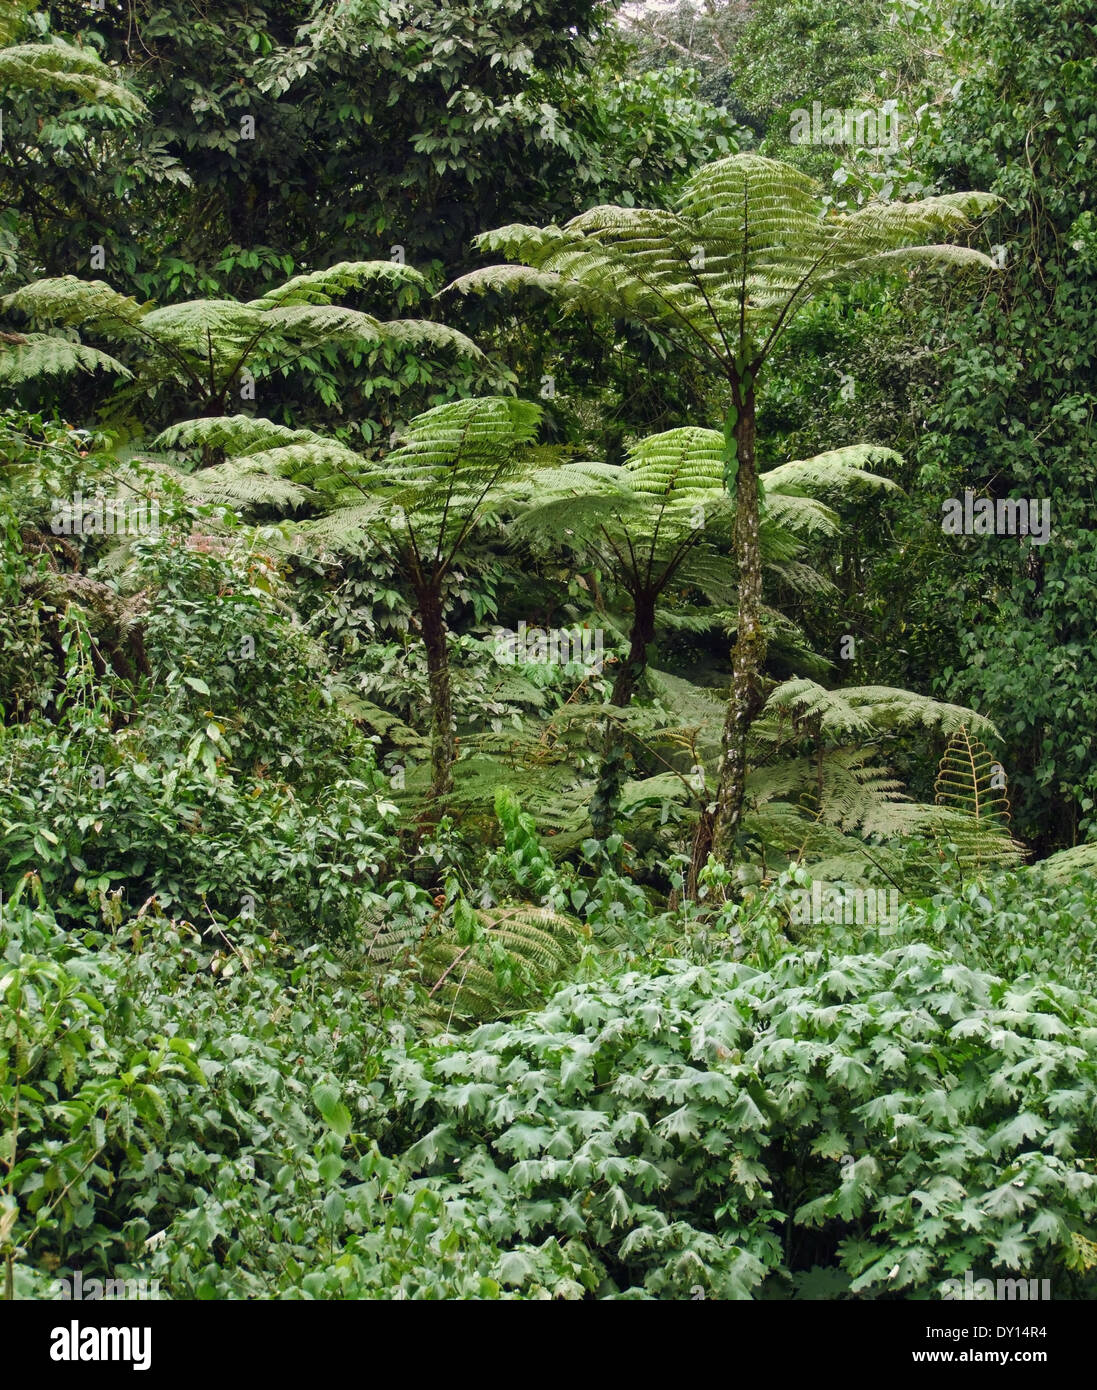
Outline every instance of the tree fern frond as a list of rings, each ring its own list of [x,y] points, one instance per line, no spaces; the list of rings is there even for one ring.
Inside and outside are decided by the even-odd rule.
[[[767,499],[778,493],[788,496],[826,496],[835,494],[852,495],[856,485],[879,490],[899,490],[893,480],[874,470],[882,466],[902,464],[902,456],[895,451],[881,446],[861,444],[828,451],[807,459],[791,461],[768,470],[763,476]]]
[[[377,909],[367,916],[361,927],[363,953],[368,964],[387,970],[402,960],[415,962],[416,973],[426,993],[430,1013],[439,1025],[471,1024],[512,1014],[540,1002],[548,988],[579,960],[590,929],[564,915],[530,905],[502,904],[490,909],[474,910],[459,902],[455,924],[422,938],[395,925]]]
[[[1023,861],[1027,853],[1023,845],[1013,839],[1005,823],[991,818],[977,818],[956,807],[943,805],[926,809],[925,823],[940,847],[940,858],[947,856],[969,873],[978,873],[987,869],[1015,867]]]
[[[211,350],[219,360],[228,353],[239,353],[240,349],[269,327],[267,316],[234,300],[210,299],[183,302],[150,310],[143,318],[142,328],[158,341],[203,357]]]
[[[352,718],[376,732],[389,743],[421,759],[429,755],[429,740],[389,711],[344,686],[338,686],[334,692],[335,703]]]
[[[383,336],[381,322],[371,315],[339,305],[288,303],[265,310],[256,322],[270,331],[285,336],[302,348],[314,347],[325,343],[348,342],[372,345],[380,342]]]
[[[1036,870],[1057,882],[1066,882],[1078,875],[1097,874],[1097,843],[1087,843],[1074,846],[1051,855],[1033,866]]]
[[[124,331],[141,322],[150,310],[131,297],[121,294],[101,280],[84,281],[75,276],[67,275],[38,280],[4,296],[0,301],[0,308],[6,311],[13,310],[38,322],[72,326],[91,326],[106,333]]]
[[[299,275],[268,291],[259,299],[248,301],[248,308],[266,309],[278,306],[330,304],[334,298],[374,282],[380,282],[389,288],[397,289],[409,285],[423,291],[429,290],[429,282],[423,273],[409,265],[388,261],[370,261],[340,262],[326,269]]]
[[[786,711],[802,717],[818,720],[821,732],[829,736],[844,737],[852,734],[865,735],[875,731],[921,727],[936,728],[950,734],[968,724],[997,738],[997,732],[989,720],[963,707],[942,702],[908,691],[887,687],[851,687],[829,691],[811,680],[792,680],[784,683],[772,692],[766,705],[766,712]]]
[[[548,292],[557,291],[560,285],[560,277],[555,274],[538,272],[527,266],[499,264],[470,272],[456,279],[447,286],[447,292],[452,291],[463,294],[482,293],[501,290],[510,291],[519,288],[534,288]]]
[[[429,320],[387,320],[380,325],[383,341],[416,348],[425,347],[451,349],[461,356],[477,361],[487,361],[485,354],[468,336],[446,325]]]
[[[766,568],[791,590],[796,593],[828,597],[834,596],[839,592],[835,584],[827,576],[810,566],[796,561],[769,562]]]
[[[536,404],[511,397],[480,397],[474,399],[447,403],[415,416],[405,431],[405,441],[385,458],[384,476],[400,489],[410,484],[421,487],[447,482],[457,469],[482,467],[493,469],[515,461],[516,450],[533,440],[539,426],[541,411]]]
[[[54,336],[41,334],[26,334],[23,342],[15,345],[0,344],[0,383],[16,386],[38,378],[67,375],[77,371],[90,373],[99,370],[109,372],[123,379],[132,377],[130,370],[115,358],[104,352]]]
[[[834,510],[815,498],[775,490],[771,492],[767,486],[766,495],[766,509],[768,521],[793,534],[811,537],[826,538],[836,536],[840,531],[840,518]],[[763,475],[763,484],[768,479],[768,475]]]
[[[209,467],[192,474],[180,474],[180,481],[189,494],[204,501],[227,504],[244,510],[259,506],[282,510],[299,508],[314,496],[310,490],[299,483],[278,475],[248,456]]]
[[[233,455],[241,455],[290,444],[308,444],[327,445],[332,442],[324,436],[305,429],[294,429],[263,418],[239,414],[234,416],[210,416],[180,422],[162,431],[151,443],[152,449],[184,449],[198,447],[221,449]]]
[[[383,528],[394,529],[396,520],[390,520],[390,510],[382,499],[362,499],[352,504],[334,508],[317,518],[295,524],[295,532],[307,546],[336,551],[355,550],[361,545],[363,535]]]

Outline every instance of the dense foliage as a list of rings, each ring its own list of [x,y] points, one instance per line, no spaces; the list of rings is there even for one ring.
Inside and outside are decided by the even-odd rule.
[[[798,0],[442,4],[376,0],[194,6],[138,0],[31,5],[0,14],[0,1281],[5,1299],[58,1299],[61,1279],[144,1279],[165,1299],[939,1300],[967,1276],[1046,1282],[1058,1301],[1097,1297],[1097,834],[1092,691],[1094,232],[1087,173],[1095,132],[1097,6],[1084,0],[805,4]],[[885,109],[899,122],[894,142],[792,138],[799,111]],[[1013,517],[1031,501],[1033,528],[948,528],[943,515]]]

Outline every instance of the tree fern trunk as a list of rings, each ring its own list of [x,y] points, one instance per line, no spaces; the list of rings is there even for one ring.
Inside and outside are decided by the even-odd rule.
[[[606,730],[598,783],[590,803],[590,814],[595,836],[603,841],[611,834],[625,776],[626,748],[621,730],[611,720]],[[634,614],[630,637],[629,652],[616,677],[610,703],[617,708],[627,708],[646,671],[648,649],[654,638],[656,598],[654,594],[641,592],[634,595]]]
[[[634,616],[630,634],[630,647],[628,656],[618,673],[614,684],[611,701],[614,706],[623,708],[628,706],[646,671],[648,650],[654,639],[656,598],[654,594],[642,591],[634,595]]]
[[[738,382],[733,385],[736,504],[734,539],[738,572],[738,619],[730,696],[723,731],[720,770],[713,814],[702,814],[695,838],[692,860],[694,878],[711,850],[726,863],[733,859],[735,838],[741,819],[745,793],[747,736],[763,704],[761,676],[766,653],[766,641],[761,621],[762,583],[758,474],[755,453],[755,402],[753,382],[748,387]]]
[[[456,753],[456,742],[454,733],[451,684],[441,594],[434,587],[424,586],[417,591],[420,627],[426,653],[431,713],[432,798],[437,799],[447,795],[452,788],[452,771]]]

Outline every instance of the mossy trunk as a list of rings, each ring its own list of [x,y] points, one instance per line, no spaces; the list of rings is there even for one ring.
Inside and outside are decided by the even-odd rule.
[[[595,837],[604,841],[611,833],[626,773],[627,752],[624,736],[614,721],[609,721],[606,729],[598,783],[590,803],[590,814]],[[642,592],[634,596],[634,615],[630,635],[629,654],[616,675],[610,703],[617,708],[627,708],[646,671],[648,650],[654,638],[656,597],[653,593]]]
[[[740,827],[745,795],[747,737],[763,705],[762,676],[767,646],[761,619],[762,579],[758,474],[755,452],[756,420],[753,382],[733,384],[733,403],[736,512],[734,534],[738,576],[738,616],[730,695],[724,724],[718,782],[714,798],[698,823],[691,859],[690,892],[695,895],[698,876],[711,850],[724,863],[734,861],[736,836]]]
[[[634,615],[630,635],[630,649],[626,660],[622,665],[615,680],[610,703],[622,709],[628,706],[646,671],[648,658],[648,651],[654,639],[655,627],[656,597],[653,593],[643,592],[634,595]]]
[[[432,776],[431,794],[436,804],[452,790],[456,747],[449,662],[441,593],[435,586],[426,585],[416,590],[420,628],[426,653],[430,706]]]

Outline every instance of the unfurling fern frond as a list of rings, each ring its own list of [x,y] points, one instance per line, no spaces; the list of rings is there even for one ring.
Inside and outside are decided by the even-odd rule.
[[[946,839],[953,848],[951,856],[965,868],[977,870],[986,866],[1016,863],[1024,851],[1009,835],[1010,810],[1003,767],[982,743],[971,735],[966,727],[961,727],[952,736],[941,759],[935,787],[935,803],[947,814],[946,819],[933,827],[938,839]]]

